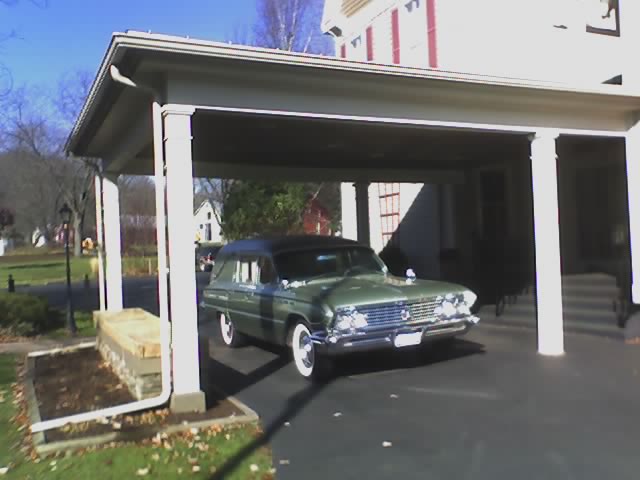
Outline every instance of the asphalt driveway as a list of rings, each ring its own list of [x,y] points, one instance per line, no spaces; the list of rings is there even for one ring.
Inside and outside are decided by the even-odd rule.
[[[425,352],[401,351],[369,357],[352,358],[339,364],[339,377],[326,385],[314,388],[298,377],[294,367],[280,351],[252,345],[238,350],[228,350],[212,337],[213,325],[202,325],[203,346],[211,346],[206,378],[216,382],[260,413],[266,433],[255,441],[254,449],[267,442],[272,446],[278,479],[534,479],[636,479],[640,470],[639,435],[640,375],[640,347],[626,346],[618,340],[574,334],[566,336],[567,355],[560,358],[541,357],[535,353],[535,330],[480,325],[451,349],[435,348]]]

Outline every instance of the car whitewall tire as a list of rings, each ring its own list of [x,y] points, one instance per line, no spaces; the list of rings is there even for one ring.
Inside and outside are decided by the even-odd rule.
[[[223,313],[219,313],[219,323],[220,335],[225,345],[231,348],[235,348],[241,346],[244,342],[245,336],[236,330],[234,325],[227,315]]]
[[[311,339],[311,334],[307,327],[302,323],[298,323],[294,329],[292,337],[292,347],[294,362],[299,373],[305,378],[309,378],[313,375],[316,359],[315,348]]]

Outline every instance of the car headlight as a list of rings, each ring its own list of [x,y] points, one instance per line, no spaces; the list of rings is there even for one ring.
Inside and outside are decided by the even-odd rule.
[[[349,308],[338,311],[334,325],[334,328],[340,331],[344,332],[362,328],[368,326],[367,316],[359,312],[354,308]]]
[[[469,290],[467,290],[463,292],[463,300],[466,305],[470,308],[474,305],[477,299],[477,295],[473,292]]]
[[[443,297],[439,297],[440,304],[435,308],[434,313],[437,316],[448,319],[458,316],[464,316],[471,315],[471,308],[478,297],[473,292],[469,291],[465,291],[460,293],[448,293]]]

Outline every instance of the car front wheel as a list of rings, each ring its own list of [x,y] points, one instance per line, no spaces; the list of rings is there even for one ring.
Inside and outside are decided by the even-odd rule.
[[[244,342],[244,336],[239,332],[237,332],[232,321],[222,312],[219,316],[219,324],[220,332],[222,339],[226,346],[231,348],[235,348],[241,346]]]
[[[298,323],[294,329],[291,341],[291,346],[295,365],[300,375],[307,379],[316,381],[321,380],[326,380],[330,375],[332,368],[332,363],[331,358],[318,354],[312,340],[310,331],[304,323]]]

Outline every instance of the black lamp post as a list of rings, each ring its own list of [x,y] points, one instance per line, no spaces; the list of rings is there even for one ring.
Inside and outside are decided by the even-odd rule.
[[[67,325],[72,336],[76,336],[77,330],[74,315],[71,281],[70,254],[69,245],[69,230],[72,212],[68,205],[65,203],[59,212],[63,221],[64,237],[66,260],[67,297]]]

